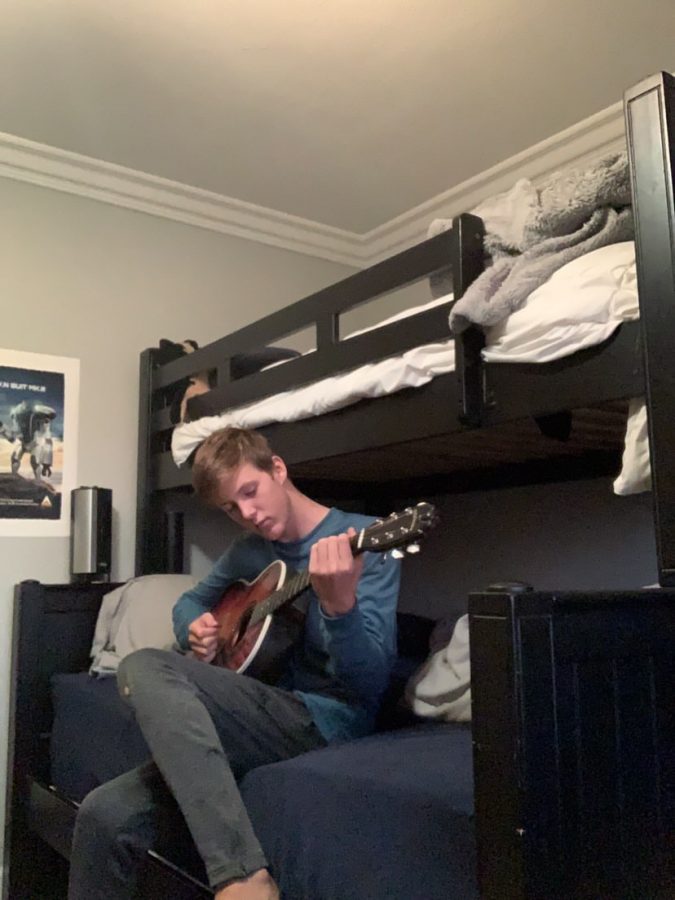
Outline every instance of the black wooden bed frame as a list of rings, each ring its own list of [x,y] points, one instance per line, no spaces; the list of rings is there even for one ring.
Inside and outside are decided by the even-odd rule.
[[[564,442],[546,458],[518,459],[518,450],[502,454],[497,465],[460,466],[450,453],[453,442],[499,439],[501,427],[537,416],[541,432],[565,434],[572,409],[601,406],[646,392],[649,417],[660,590],[581,594],[523,593],[507,586],[470,597],[476,824],[482,898],[673,897],[675,816],[675,686],[672,663],[675,634],[675,544],[675,242],[675,79],[660,73],[626,92],[625,107],[634,201],[641,321],[622,325],[617,335],[600,347],[549,365],[487,365],[480,360],[481,334],[471,329],[457,343],[457,372],[416,390],[362,403],[319,418],[264,429],[299,481],[336,498],[362,496],[364,480],[377,503],[419,492],[465,489],[486,485],[558,478],[564,461],[574,476],[604,472],[615,457],[592,448],[577,458],[565,453]],[[167,399],[175,382],[197,371],[212,370],[217,388],[189,402],[192,418],[440,338],[448,318],[444,306],[343,343],[338,340],[340,312],[451,265],[457,298],[482,269],[482,223],[464,215],[445,233],[172,363],[157,367],[155,350],[144,351],[141,362],[137,574],[183,570],[182,519],[189,504],[189,469],[178,470],[170,459]],[[17,588],[14,622],[11,712],[11,780],[7,812],[12,880],[18,885],[37,836],[67,859],[76,807],[48,785],[48,740],[51,723],[49,680],[53,673],[85,669],[100,599],[111,585],[44,585],[28,581]],[[228,379],[231,355],[267,345],[311,323],[317,328],[317,352],[235,382]],[[143,878],[144,897],[205,898],[210,892],[163,860],[149,855]],[[408,474],[396,462],[406,453],[424,458],[427,469]],[[376,456],[380,484],[374,485],[368,455]],[[427,462],[437,452],[439,466]]]

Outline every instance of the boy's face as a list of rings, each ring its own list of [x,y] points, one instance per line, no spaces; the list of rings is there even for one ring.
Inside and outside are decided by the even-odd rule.
[[[217,506],[227,513],[230,518],[245,529],[258,534],[268,540],[285,540],[289,530],[291,509],[287,486],[287,473],[285,465],[281,459],[275,456],[273,470],[269,473],[258,468],[248,461],[233,469],[225,472],[220,476],[217,500]]]

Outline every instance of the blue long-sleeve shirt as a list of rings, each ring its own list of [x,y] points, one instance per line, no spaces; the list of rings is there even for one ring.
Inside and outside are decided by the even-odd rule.
[[[295,692],[307,706],[319,730],[328,741],[358,737],[372,730],[376,714],[388,682],[396,651],[396,615],[401,567],[395,559],[366,553],[363,572],[357,587],[355,607],[344,615],[330,616],[323,612],[314,591],[308,588],[309,602],[303,640],[294,653],[280,686]],[[292,570],[299,571],[308,568],[311,546],[322,537],[343,533],[351,526],[359,530],[373,523],[373,518],[341,511],[333,508],[315,528],[301,540],[292,542],[270,541],[251,533],[241,534],[221,557],[207,577],[180,597],[173,611],[174,630],[179,644],[185,649],[189,648],[188,629],[192,621],[213,608],[229,585],[240,579],[251,581],[274,560],[280,559]]]

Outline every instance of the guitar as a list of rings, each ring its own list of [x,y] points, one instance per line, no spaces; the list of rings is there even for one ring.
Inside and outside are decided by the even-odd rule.
[[[218,649],[213,664],[272,683],[278,679],[284,670],[289,656],[303,629],[305,613],[290,604],[310,585],[309,571],[303,571],[289,576],[285,562],[278,560],[269,565],[253,582],[239,581],[231,585],[211,611],[218,624]],[[419,551],[418,541],[437,523],[436,509],[429,503],[422,502],[413,507],[377,521],[350,538],[350,546],[353,556],[366,552],[391,553],[399,559],[405,554],[398,548],[405,547],[411,554]]]

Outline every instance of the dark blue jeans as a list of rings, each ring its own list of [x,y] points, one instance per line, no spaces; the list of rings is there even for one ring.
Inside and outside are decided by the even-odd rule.
[[[237,781],[250,769],[295,756],[326,744],[302,701],[291,693],[170,651],[140,650],[123,660],[117,675],[120,693],[133,705],[139,726],[152,753],[152,761],[95,789],[84,800],[78,812],[71,855],[69,900],[128,900],[135,891],[137,867],[145,851],[160,846],[171,833],[180,834],[185,822],[203,862],[212,888],[248,876],[268,863],[256,838],[237,787]]]

